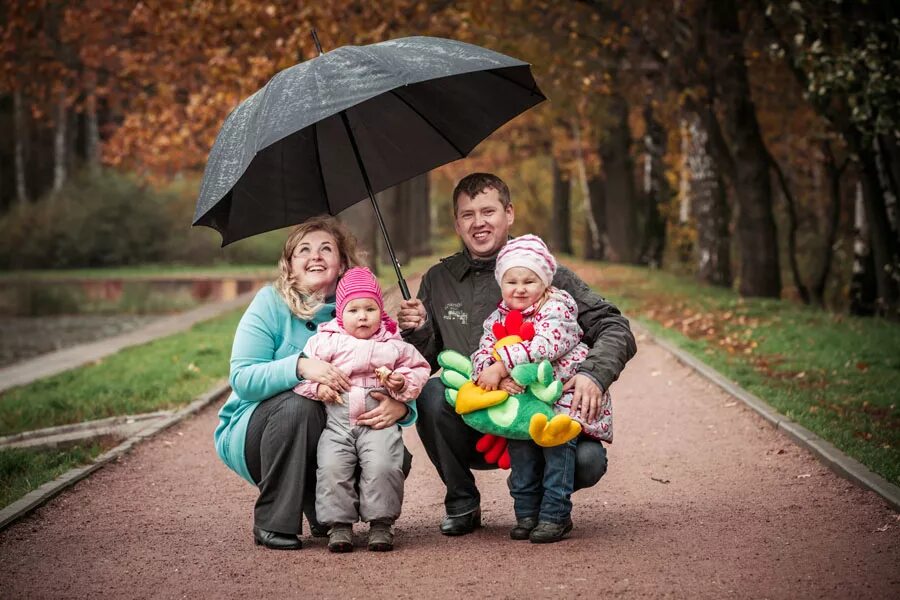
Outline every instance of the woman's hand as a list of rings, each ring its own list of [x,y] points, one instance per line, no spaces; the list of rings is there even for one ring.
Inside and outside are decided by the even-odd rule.
[[[497,390],[502,379],[508,375],[505,365],[501,362],[496,362],[483,370],[477,379],[476,385],[483,390],[488,391]]]
[[[381,429],[393,426],[407,415],[408,409],[405,403],[393,399],[383,393],[371,390],[370,395],[379,402],[377,407],[360,415],[357,419],[357,425],[367,426],[373,429]]]
[[[301,357],[298,361],[297,371],[299,376],[303,379],[326,385],[336,391],[349,391],[351,386],[348,378],[344,373],[329,363],[318,359],[313,358]]]
[[[327,385],[319,383],[316,389],[317,398],[321,401],[326,402],[331,402],[343,405],[344,403],[339,393]]]

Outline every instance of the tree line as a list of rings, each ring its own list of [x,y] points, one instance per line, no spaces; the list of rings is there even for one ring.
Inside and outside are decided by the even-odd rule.
[[[226,3],[151,1],[134,4],[97,0],[68,3],[46,0],[2,4],[2,63],[0,73],[0,121],[10,134],[0,142],[0,205],[5,211],[53,194],[75,168],[112,165],[153,179],[201,169],[218,128],[230,109],[279,70],[316,54],[308,31],[315,25],[326,47],[370,43],[404,35],[437,35],[480,44],[529,61],[550,102],[520,117],[466,163],[504,172],[546,156],[546,178],[536,190],[519,190],[542,203],[548,219],[537,224],[558,252],[580,251],[586,257],[688,270],[710,284],[732,286],[748,297],[792,295],[803,302],[900,319],[900,239],[896,214],[900,175],[900,4],[886,0],[694,0],[438,1],[427,3],[399,0],[372,3],[344,0],[322,3],[230,1]],[[426,252],[432,227],[428,208],[416,202],[428,183],[411,183],[384,199],[404,208],[390,225],[404,255]],[[441,173],[458,176],[452,164]]]

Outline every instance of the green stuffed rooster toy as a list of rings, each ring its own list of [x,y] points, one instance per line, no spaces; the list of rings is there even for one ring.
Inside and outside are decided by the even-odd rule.
[[[516,365],[509,375],[525,390],[513,396],[502,390],[486,391],[477,386],[472,379],[472,364],[469,358],[453,350],[446,350],[438,355],[438,362],[443,369],[441,379],[446,387],[445,396],[447,401],[471,428],[485,434],[475,446],[484,455],[487,462],[496,463],[503,469],[509,469],[509,457],[506,451],[506,439],[533,439],[539,446],[548,447],[560,445],[578,436],[582,426],[567,415],[555,414],[552,407],[562,394],[563,384],[554,378],[552,365],[547,361]],[[504,324],[495,323],[494,332],[497,341],[494,346],[495,351],[503,346],[531,339],[535,332],[530,322],[524,322],[520,311],[510,311]]]

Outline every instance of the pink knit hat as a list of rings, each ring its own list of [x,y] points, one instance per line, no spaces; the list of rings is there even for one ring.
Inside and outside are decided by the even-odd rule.
[[[343,327],[342,313],[347,304],[354,299],[369,298],[374,300],[380,309],[382,321],[392,334],[396,329],[396,324],[384,311],[383,295],[378,281],[370,270],[364,267],[353,267],[345,272],[338,283],[336,290],[336,317],[339,326]]]
[[[557,262],[542,239],[532,234],[527,234],[508,241],[498,253],[495,265],[495,276],[499,285],[505,272],[514,267],[524,267],[535,273],[546,286],[550,286],[557,269]]]

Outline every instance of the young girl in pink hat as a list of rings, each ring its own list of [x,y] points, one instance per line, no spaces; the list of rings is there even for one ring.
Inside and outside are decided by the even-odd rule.
[[[537,236],[528,234],[509,240],[496,257],[495,276],[500,286],[502,299],[497,309],[486,319],[479,349],[472,355],[473,377],[480,388],[487,390],[502,389],[513,395],[522,391],[509,375],[515,365],[549,360],[557,378],[564,383],[573,376],[588,354],[588,348],[581,340],[583,333],[577,321],[578,308],[571,294],[551,285],[558,265],[544,242]],[[509,532],[512,538],[540,543],[560,541],[572,528],[571,513],[575,471],[575,440],[559,446],[543,448],[529,440],[507,440],[512,472],[509,483],[518,525]],[[581,410],[571,411],[572,391],[567,391],[554,405],[555,412],[569,415],[582,425],[582,434],[604,442],[612,441],[612,420],[610,396],[604,389],[598,418],[588,422],[582,417]],[[505,346],[498,350],[499,361],[494,358],[494,323],[503,323],[511,310],[521,311],[524,320],[534,326],[535,334],[532,339]]]
[[[400,513],[404,486],[402,437],[399,427],[376,429],[356,424],[357,417],[376,406],[378,402],[369,395],[370,390],[384,391],[396,400],[413,403],[430,375],[430,366],[418,351],[399,336],[396,323],[384,313],[382,292],[376,279],[368,269],[357,267],[347,270],[339,281],[336,291],[336,318],[320,325],[305,347],[303,355],[329,362],[346,374],[352,387],[344,394],[326,384],[304,381],[293,389],[299,395],[326,402],[327,425],[318,442],[317,457],[316,513],[319,521],[330,526],[328,549],[333,552],[352,551],[352,524],[358,520],[369,522],[368,550],[381,551],[393,549],[393,524]],[[359,480],[354,479],[358,466]]]

